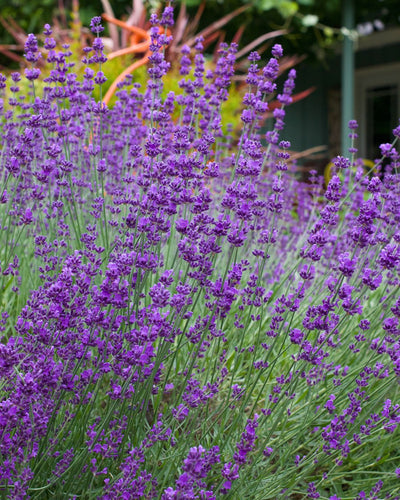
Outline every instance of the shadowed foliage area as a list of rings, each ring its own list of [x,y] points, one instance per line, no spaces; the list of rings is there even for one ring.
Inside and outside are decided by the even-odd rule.
[[[202,13],[198,27],[202,29],[228,13],[246,4],[250,7],[238,18],[233,20],[224,28],[226,41],[231,41],[239,31],[243,31],[239,42],[245,45],[268,31],[284,28],[291,30],[282,43],[287,54],[305,54],[317,59],[323,58],[332,45],[333,40],[340,36],[341,20],[341,1],[307,0],[290,1],[284,0],[254,0],[247,2],[240,0],[188,0],[175,2],[178,8],[183,2],[192,20],[200,9]],[[27,33],[40,33],[45,22],[52,22],[55,17],[67,28],[72,10],[72,0],[34,0],[27,2],[20,0],[11,0],[0,7],[0,16],[5,19],[12,19]],[[400,22],[399,6],[397,0],[385,0],[373,2],[366,0],[355,0],[356,23],[371,23],[374,30],[382,26],[398,26]],[[82,24],[86,27],[93,16],[101,14],[104,10],[104,5],[101,0],[85,0],[79,7]],[[111,5],[115,16],[120,19],[128,18],[135,3],[134,1],[114,0]],[[4,44],[16,42],[4,25],[0,25],[0,38]],[[144,0],[143,4],[148,11],[161,6],[161,2]],[[2,58],[0,64],[5,64],[6,59]]]

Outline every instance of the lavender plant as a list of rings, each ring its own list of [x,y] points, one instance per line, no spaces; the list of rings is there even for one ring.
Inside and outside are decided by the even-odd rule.
[[[282,137],[286,105],[290,103],[296,73],[292,70],[278,98],[282,106],[274,110],[275,127],[264,135],[258,120],[268,108],[268,99],[277,92],[276,80],[283,49],[275,44],[271,59],[260,69],[258,53],[251,54],[242,114],[242,133],[237,143],[222,131],[221,108],[228,99],[236,46],[222,44],[215,69],[206,71],[200,38],[193,54],[185,46],[182,51],[180,93],[161,94],[168,66],[163,55],[169,40],[158,27],[173,25],[173,10],[168,4],[160,20],[153,16],[149,82],[144,90],[130,78],[120,85],[117,104],[109,109],[91,96],[105,82],[100,17],[91,20],[96,42],[85,50],[83,82],[75,76],[68,45],[58,51],[49,26],[45,26],[44,54],[52,68],[41,96],[34,89],[41,72],[34,66],[41,54],[35,36],[28,36],[25,56],[31,67],[24,72],[31,85],[31,95],[21,96],[17,85],[23,76],[14,72],[8,81],[13,97],[2,104],[1,126],[0,256],[1,316],[0,491],[3,498],[166,499],[281,499],[316,498],[327,499],[400,498],[398,448],[400,352],[399,333],[400,206],[399,155],[395,148],[400,128],[394,129],[394,143],[381,145],[386,171],[365,175],[356,157],[356,122],[349,123],[353,144],[349,158],[337,157],[334,161],[336,172],[324,191],[315,172],[309,185],[296,180],[288,167],[290,143]]]

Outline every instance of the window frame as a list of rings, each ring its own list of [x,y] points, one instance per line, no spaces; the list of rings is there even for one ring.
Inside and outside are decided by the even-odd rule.
[[[383,65],[378,65],[370,66],[366,68],[356,69],[355,74],[355,115],[359,125],[358,136],[359,134],[358,144],[359,156],[365,158],[367,150],[367,98],[368,90],[377,87],[395,85],[397,86],[397,116],[400,117],[400,63],[395,62]]]

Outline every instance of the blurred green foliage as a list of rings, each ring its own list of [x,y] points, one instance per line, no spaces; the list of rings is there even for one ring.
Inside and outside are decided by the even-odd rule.
[[[215,14],[221,17],[241,5],[248,3],[253,6],[246,16],[246,21],[251,17],[252,25],[252,34],[254,38],[265,32],[265,27],[272,23],[281,23],[299,13],[303,15],[312,14],[317,16],[320,22],[339,29],[341,22],[341,0],[299,0],[295,1],[283,0],[177,0],[176,4],[185,3],[190,13],[202,3],[206,3],[206,7],[200,24],[206,23]],[[27,32],[40,32],[44,23],[51,22],[53,17],[72,10],[72,0],[0,0],[0,16],[5,17],[10,16]],[[379,19],[385,24],[400,24],[400,8],[398,0],[382,0],[375,2],[368,0],[356,0],[356,22],[362,23]],[[103,12],[102,0],[80,0],[80,13],[83,24],[88,23],[93,16]],[[132,0],[111,0],[111,4],[116,17],[127,16],[132,9]],[[150,9],[162,4],[162,0],[142,0],[146,7]],[[5,30],[1,27],[1,37],[2,41]],[[265,25],[262,31],[260,24]]]
[[[313,59],[321,60],[326,56],[334,41],[340,34],[342,0],[209,0],[176,0],[177,10],[180,3],[185,3],[189,15],[192,19],[201,4],[205,5],[200,21],[198,29],[202,29],[244,4],[250,4],[250,8],[241,15],[233,19],[223,28],[226,33],[226,40],[230,41],[241,27],[245,27],[240,43],[242,47],[267,32],[284,27],[290,32],[278,41],[283,44],[286,54],[306,54]],[[44,23],[51,23],[56,16],[62,25],[69,22],[72,9],[72,0],[0,0],[0,17],[13,19],[26,33],[41,33]],[[377,19],[386,25],[400,25],[400,13],[399,0],[384,0],[373,2],[369,0],[355,0],[356,16],[356,23],[372,23]],[[101,14],[104,10],[101,0],[81,0],[79,9],[82,25],[87,26],[93,16]],[[110,0],[116,18],[126,18],[132,10],[133,0]],[[10,33],[0,23],[0,44],[16,43]],[[160,0],[142,0],[148,11],[166,2]],[[10,64],[10,60],[0,54],[0,65]]]
[[[266,32],[282,28],[287,28],[289,32],[285,37],[278,39],[283,46],[286,54],[305,54],[313,61],[321,61],[332,52],[336,40],[341,38],[342,16],[342,5],[344,0],[299,0],[295,1],[281,0],[206,0],[206,7],[200,20],[199,29],[203,28],[246,2],[253,6],[238,17],[234,19],[224,28],[227,32],[227,40],[231,39],[243,23],[246,27],[241,39],[241,45],[245,45]],[[355,24],[374,23],[377,19],[385,26],[400,26],[400,5],[399,0],[381,0],[373,2],[369,0],[355,0]],[[193,15],[203,0],[190,0],[189,14]]]
[[[3,0],[0,4],[0,15],[4,18],[12,18],[26,33],[35,32],[42,27],[44,23],[51,22],[53,15],[57,8],[57,0],[8,0],[7,2]],[[1,39],[4,43],[7,32],[3,26],[1,26]],[[14,41],[12,38],[10,42]]]

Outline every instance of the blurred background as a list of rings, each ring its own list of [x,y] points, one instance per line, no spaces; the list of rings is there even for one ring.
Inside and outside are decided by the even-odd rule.
[[[239,89],[243,81],[247,65],[246,57],[251,50],[259,50],[264,61],[269,57],[269,49],[275,43],[280,43],[284,48],[286,58],[283,69],[296,68],[297,74],[294,102],[287,111],[285,137],[291,141],[293,150],[299,152],[299,161],[306,169],[313,168],[322,171],[333,156],[344,151],[348,145],[346,125],[348,119],[357,118],[360,128],[359,153],[364,158],[372,160],[379,155],[379,143],[391,141],[390,132],[397,124],[400,113],[400,2],[396,0],[300,0],[296,1],[276,0],[188,0],[174,2],[176,22],[173,33],[175,40],[169,58],[177,61],[180,47],[186,43],[193,46],[196,35],[203,34],[206,52],[210,61],[214,58],[217,45],[222,41],[239,43],[238,75],[236,83]],[[133,25],[148,31],[150,13],[162,9],[162,3],[154,0],[19,0],[0,0],[0,71],[7,73],[24,67],[23,46],[27,33],[41,34],[45,22],[53,25],[55,37],[62,43],[75,43],[75,48],[90,43],[91,34],[88,28],[91,17],[105,13],[120,22],[119,26],[112,22],[104,22],[106,29],[104,34],[109,52],[117,55],[140,41],[126,28]],[[132,52],[113,59],[107,76],[110,84],[128,65],[143,54]]]

